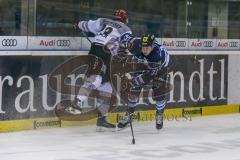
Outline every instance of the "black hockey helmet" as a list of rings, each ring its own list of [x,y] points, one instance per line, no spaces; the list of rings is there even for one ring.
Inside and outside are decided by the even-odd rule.
[[[140,43],[141,47],[153,46],[152,45],[154,44],[155,40],[155,35],[153,34],[145,34],[141,36],[141,42]]]

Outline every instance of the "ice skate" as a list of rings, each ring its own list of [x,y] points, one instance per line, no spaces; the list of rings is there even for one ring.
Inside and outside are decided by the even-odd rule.
[[[116,126],[115,125],[108,122],[106,118],[106,116],[101,116],[103,117],[99,117],[97,120],[97,125],[96,123],[97,127],[97,131],[96,129],[97,132],[112,131],[114,132],[116,130]]]
[[[82,110],[83,102],[77,98],[75,98],[74,101],[72,101],[70,105],[66,107],[66,109],[65,110],[70,113],[75,115],[83,113],[82,112]]]
[[[121,130],[126,128],[130,126],[130,123],[132,114],[131,114],[127,112],[126,111],[126,115],[123,117],[124,118],[120,120],[117,126],[119,131],[120,130]]]

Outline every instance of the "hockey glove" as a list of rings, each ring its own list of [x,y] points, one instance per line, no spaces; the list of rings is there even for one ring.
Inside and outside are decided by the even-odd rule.
[[[78,22],[75,22],[73,25],[74,30],[78,30],[79,29],[78,24]]]
[[[145,84],[144,80],[142,78],[142,74],[139,75],[132,79],[131,83],[132,87],[136,87],[141,86]]]

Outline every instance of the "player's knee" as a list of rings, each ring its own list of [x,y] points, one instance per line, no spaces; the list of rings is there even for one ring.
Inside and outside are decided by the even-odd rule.
[[[92,75],[88,78],[87,79],[87,83],[91,84],[94,88],[96,88],[100,87],[100,86],[102,82],[102,76],[100,75]]]
[[[139,96],[138,95],[130,94],[128,96],[128,101],[133,103],[137,103],[139,98]]]
[[[165,100],[165,95],[159,96],[158,96],[154,94],[153,95],[153,100],[157,102],[159,102]]]

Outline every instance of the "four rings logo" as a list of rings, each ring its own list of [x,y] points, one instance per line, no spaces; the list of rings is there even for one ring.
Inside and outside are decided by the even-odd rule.
[[[238,47],[238,42],[229,42],[229,47],[235,47],[233,48]]]
[[[2,46],[8,47],[12,47],[17,46],[17,40],[15,39],[3,39],[2,42]]]
[[[70,40],[57,40],[57,46],[66,47],[70,46],[71,44]]]
[[[206,47],[213,47],[213,42],[211,41],[204,41],[203,46]]]
[[[176,47],[186,47],[186,42],[184,41],[176,41]]]

